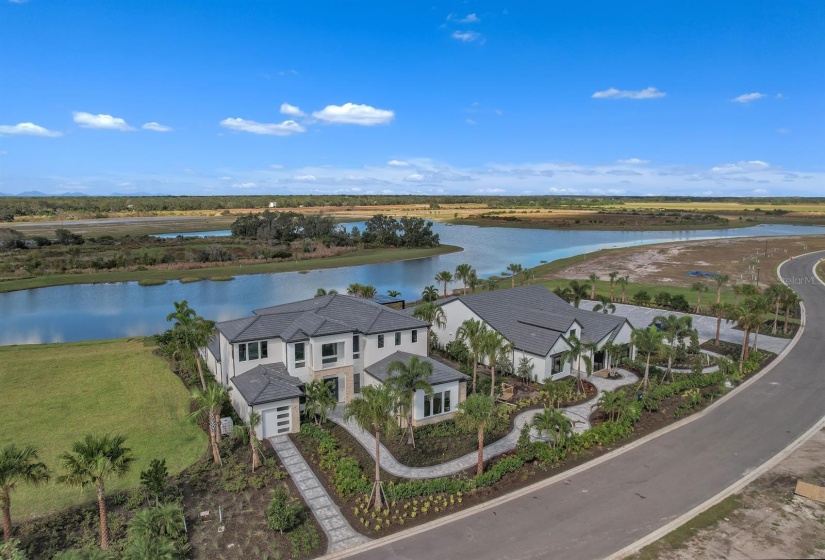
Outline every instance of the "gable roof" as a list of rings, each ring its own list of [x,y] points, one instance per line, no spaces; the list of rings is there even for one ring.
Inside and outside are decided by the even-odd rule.
[[[432,364],[433,371],[429,381],[430,385],[434,385],[456,381],[467,381],[469,377],[457,370],[432,358],[426,356],[416,355],[420,361]],[[390,363],[397,360],[405,363],[409,362],[410,357],[414,355],[403,351],[397,351],[392,354],[377,362],[365,368],[364,371],[383,383],[392,376],[386,371]]]
[[[303,396],[303,382],[297,378],[289,375],[284,364],[280,362],[276,363],[260,365],[230,379],[246,402],[251,405],[261,404],[299,397]]]
[[[207,349],[213,356],[217,362],[221,362],[220,342],[219,337],[217,333],[213,333],[210,337],[207,342]]]
[[[442,305],[457,300],[463,303],[478,316],[510,341],[517,349],[541,356],[546,356],[559,338],[565,335],[575,320],[581,325],[580,339],[584,342],[598,342],[610,335],[614,336],[626,321],[624,317],[577,309],[549,290],[541,286],[524,286],[515,288],[457,296],[440,301]]]

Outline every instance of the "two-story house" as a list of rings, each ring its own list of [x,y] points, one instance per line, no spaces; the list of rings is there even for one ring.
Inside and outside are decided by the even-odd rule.
[[[435,395],[416,394],[415,424],[426,423],[451,417],[457,406],[466,396],[466,375],[427,357],[429,323],[369,300],[346,295],[336,294],[255,310],[254,316],[216,323],[217,332],[205,350],[207,365],[222,385],[231,388],[232,404],[242,418],[247,419],[251,409],[262,414],[262,423],[257,429],[259,438],[298,431],[301,398],[304,384],[313,380],[322,380],[328,384],[339,403],[347,403],[359,393],[361,385],[386,382],[386,367],[394,360],[407,361],[412,354],[432,364],[434,372],[430,381]]]

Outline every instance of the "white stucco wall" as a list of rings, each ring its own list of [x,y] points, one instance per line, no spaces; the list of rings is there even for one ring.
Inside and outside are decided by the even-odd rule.
[[[445,326],[440,328],[433,326],[433,331],[437,334],[439,343],[442,346],[456,339],[456,333],[458,329],[465,320],[471,319],[480,321],[482,319],[459,300],[454,300],[441,306],[445,316]]]
[[[276,338],[271,339],[264,339],[267,343],[267,358],[259,358],[255,360],[248,359],[244,361],[239,361],[239,345],[247,343],[235,343],[231,345],[232,359],[233,364],[232,371],[229,376],[230,378],[235,375],[239,375],[254,368],[259,365],[279,362],[283,362],[283,352],[281,339]],[[247,341],[250,342],[262,342],[260,341]]]
[[[459,403],[459,381],[447,383],[432,386],[434,393],[450,391],[450,411],[447,413],[452,413],[456,411]],[[424,401],[425,393],[422,391],[417,391],[414,398],[415,403],[414,414],[414,420],[421,420],[425,419],[424,412]],[[439,415],[427,417],[428,418],[437,418]]]
[[[419,329],[412,329],[382,333],[384,336],[384,348],[378,348],[378,334],[365,335],[361,336],[361,352],[363,367],[367,367],[398,351],[402,351],[419,355],[426,356],[428,348],[427,339],[427,328],[421,328]],[[395,346],[395,332],[401,332],[401,345]],[[412,331],[417,330],[417,342],[412,343]]]

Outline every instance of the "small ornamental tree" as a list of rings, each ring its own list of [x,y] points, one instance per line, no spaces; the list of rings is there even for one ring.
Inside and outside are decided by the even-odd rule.
[[[299,525],[302,516],[303,508],[300,504],[291,504],[289,500],[289,494],[282,488],[278,488],[272,491],[273,498],[267,508],[267,523],[270,529],[277,531],[282,534],[290,531]]]

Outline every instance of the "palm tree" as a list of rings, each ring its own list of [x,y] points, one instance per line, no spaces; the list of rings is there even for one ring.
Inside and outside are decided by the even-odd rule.
[[[511,263],[507,266],[507,271],[510,272],[511,282],[511,287],[515,288],[515,277],[522,272],[523,268],[521,264]]]
[[[347,289],[347,294],[353,296],[360,297],[362,293],[363,289],[363,285],[359,283],[351,283]]]
[[[408,363],[398,360],[391,361],[387,367],[388,378],[386,382],[390,385],[399,397],[400,408],[406,411],[408,438],[407,444],[415,447],[413,424],[413,414],[415,407],[414,397],[417,391],[423,391],[428,397],[434,393],[429,381],[433,371],[432,364],[422,360],[417,356],[413,355],[409,359]]]
[[[336,397],[333,393],[333,383],[330,381],[325,381],[319,379],[310,382],[305,385],[304,391],[306,399],[304,413],[307,418],[314,420],[315,424],[319,426],[327,421],[327,417],[328,411],[333,409],[337,403]]]
[[[599,276],[595,273],[591,273],[588,277],[590,284],[591,289],[590,296],[591,301],[596,299],[596,295],[597,281],[599,280]]]
[[[201,383],[202,389],[207,389],[200,358],[199,349],[205,346],[214,332],[215,323],[198,316],[188,305],[188,301],[184,300],[180,302],[174,302],[175,311],[167,316],[167,321],[175,321],[172,331],[177,349],[176,352],[188,352],[194,356]]]
[[[578,308],[582,299],[586,299],[588,292],[590,289],[590,285],[586,283],[579,283],[578,280],[571,280],[569,283],[569,290],[570,296],[575,308]]]
[[[691,290],[697,292],[697,302],[695,310],[695,313],[699,313],[701,305],[702,294],[708,290],[707,285],[703,282],[697,282],[691,285]]]
[[[184,512],[182,506],[175,502],[170,502],[138,511],[129,523],[129,534],[130,538],[144,537],[150,539],[176,539],[185,533]]]
[[[551,408],[546,408],[541,412],[537,413],[532,419],[531,424],[540,434],[546,434],[552,441],[552,447],[564,447],[567,442],[572,435],[572,430],[570,421],[561,411]]]
[[[796,310],[801,303],[801,299],[796,292],[790,289],[786,293],[786,295],[783,301],[784,320],[783,329],[783,333],[787,335],[788,333],[789,317],[791,310]]]
[[[557,287],[553,289],[553,293],[568,303],[572,302],[572,295],[570,287]]]
[[[83,440],[72,444],[72,452],[61,455],[61,464],[68,473],[57,478],[59,482],[82,489],[89,485],[94,485],[96,489],[100,521],[101,548],[105,550],[109,548],[109,536],[105,498],[105,482],[111,478],[120,478],[129,470],[134,459],[129,448],[124,447],[125,436],[117,435],[94,436],[90,434],[85,436]]]
[[[243,443],[249,445],[251,450],[252,464],[252,472],[261,465],[260,457],[263,447],[255,432],[255,427],[261,423],[262,417],[261,413],[253,410],[249,412],[248,420],[245,424],[233,426],[233,435],[241,439]]]
[[[494,397],[477,394],[473,394],[467,397],[465,401],[459,404],[458,411],[455,418],[457,424],[467,431],[476,431],[478,439],[477,472],[477,476],[482,474],[483,469],[484,430],[494,415],[496,407]]]
[[[363,285],[361,291],[360,297],[367,299],[371,299],[376,296],[377,290],[375,286],[369,285]]]
[[[667,377],[672,379],[672,363],[676,353],[675,349],[677,344],[682,344],[685,338],[691,336],[694,331],[692,324],[692,317],[688,315],[679,316],[671,314],[666,316],[662,315],[654,317],[653,322],[661,325],[661,330],[666,336],[668,340],[667,351],[659,353],[668,360]]]
[[[748,299],[748,303],[754,312],[758,314],[758,320],[755,320],[753,331],[755,334],[753,350],[758,350],[758,338],[760,330],[764,323],[765,315],[770,308],[771,302],[768,296],[762,295]]]
[[[497,360],[503,357],[509,358],[508,354],[512,348],[511,344],[498,331],[489,329],[484,336],[483,347],[483,353],[487,358],[491,373],[491,381],[490,396],[493,397],[495,393],[495,372]]]
[[[17,447],[14,443],[0,448],[0,505],[2,512],[3,542],[10,542],[12,535],[11,512],[11,492],[19,482],[36,485],[46,483],[50,478],[50,472],[44,463],[37,461],[38,457],[37,449],[32,446]]]
[[[721,295],[723,286],[729,282],[730,278],[727,274],[716,274],[718,275],[714,278],[716,283],[716,302],[718,305],[721,301]]]
[[[630,401],[626,393],[621,391],[606,391],[601,396],[598,402],[598,406],[601,411],[607,414],[610,421],[619,421],[626,412],[630,405]]]
[[[636,347],[637,351],[646,354],[646,360],[644,376],[642,382],[642,389],[644,393],[649,385],[649,377],[650,361],[651,355],[659,354],[663,342],[664,333],[660,331],[653,325],[646,329],[633,329],[631,336],[632,344]]]
[[[483,285],[485,290],[490,291],[496,290],[498,287],[498,280],[497,280],[493,278],[490,278],[483,281]]]
[[[478,277],[476,271],[473,269],[467,281],[467,285],[471,290],[472,293],[475,293],[477,289],[484,285],[484,281]]]
[[[344,421],[354,420],[363,431],[373,431],[375,435],[375,482],[369,497],[367,504],[374,499],[374,507],[379,510],[383,508],[382,500],[383,494],[383,489],[380,477],[380,435],[382,430],[390,430],[392,426],[393,412],[398,407],[398,398],[390,385],[383,384],[365,386],[358,397],[354,398],[347,406],[344,415]]]
[[[624,349],[622,345],[609,341],[603,344],[602,349],[608,360],[608,369],[611,373],[615,373],[615,366],[618,362],[622,354]]]
[[[413,309],[413,317],[430,323],[438,328],[443,328],[447,322],[442,306],[431,302],[426,303],[420,304]]]
[[[317,288],[316,292],[314,297],[316,298],[325,296],[330,295],[334,295],[338,293],[337,290],[333,289]]]
[[[533,279],[535,279],[536,275],[536,270],[531,268],[526,270],[522,273],[522,275],[523,281],[530,285],[532,284]]]
[[[396,298],[400,296],[401,295],[401,291],[391,289],[387,291],[389,297]]]
[[[473,358],[473,379],[472,392],[476,393],[478,364],[485,351],[485,343],[488,330],[486,323],[478,320],[470,319],[466,319],[459,327],[456,332],[456,338],[465,342],[470,350]]]
[[[443,284],[443,297],[446,298],[447,296],[447,284],[453,280],[453,276],[451,272],[445,270],[437,273],[435,277],[435,282]]]
[[[592,359],[588,354],[596,350],[596,343],[583,343],[576,335],[572,335],[567,338],[569,349],[563,352],[561,357],[562,361],[570,364],[571,368],[576,368],[579,391],[585,392],[580,368],[581,362],[584,362],[587,372],[588,378],[592,373]]]
[[[741,380],[742,376],[739,366],[732,360],[724,356],[720,356],[715,359],[717,369],[726,379],[736,381]]]
[[[438,298],[438,294],[437,290],[434,285],[429,285],[423,290],[422,295],[422,300],[425,302],[435,302]]]
[[[190,414],[190,418],[194,420],[201,420],[204,416],[207,418],[210,443],[213,459],[216,464],[222,464],[218,444],[220,436],[219,433],[219,415],[222,407],[227,398],[227,391],[222,387],[213,383],[204,391],[196,388],[192,390],[191,397],[193,403],[195,407],[195,411]]]
[[[621,298],[620,300],[622,304],[626,303],[626,290],[629,283],[629,276],[622,276],[617,281],[621,288]]]
[[[715,303],[710,306],[711,311],[716,317],[716,323],[715,346],[720,347],[721,322],[724,319],[728,321],[734,309],[733,305],[726,303]]]
[[[123,560],[174,560],[180,556],[175,545],[169,538],[163,538],[140,536],[135,536],[129,540],[123,556]]]
[[[607,275],[609,276],[610,290],[610,300],[611,302],[615,301],[614,295],[615,291],[615,286],[619,273],[616,271],[612,271]]]
[[[609,314],[615,313],[616,307],[612,302],[612,300],[606,296],[598,295],[597,298],[599,303],[594,306],[593,311],[598,312],[600,311],[605,314],[611,313]]]
[[[778,319],[780,312],[780,308],[787,295],[787,293],[790,289],[783,284],[777,283],[771,285],[765,290],[765,295],[774,306],[774,317],[772,327],[772,334],[776,334],[778,327]]]
[[[738,307],[740,297],[751,297],[756,295],[759,293],[759,289],[754,284],[744,284],[733,285],[734,299],[733,307]]]
[[[467,288],[470,282],[471,277],[475,275],[475,271],[470,265],[466,263],[458,264],[455,271],[455,278],[461,280],[464,286],[463,289],[463,294],[466,295]]]

